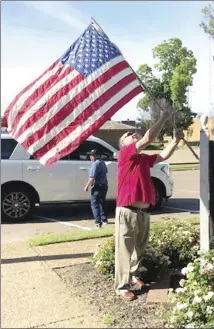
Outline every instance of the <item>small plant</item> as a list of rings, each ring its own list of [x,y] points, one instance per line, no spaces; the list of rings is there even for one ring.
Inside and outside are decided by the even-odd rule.
[[[174,328],[214,328],[214,251],[208,252],[210,253],[202,254],[200,258],[195,259],[194,262],[188,264],[188,266],[182,269],[182,274],[186,277],[180,281],[180,287],[176,289],[175,293],[172,293],[171,300],[175,304],[170,315],[169,322],[169,327]]]
[[[100,247],[98,251],[95,252],[92,261],[95,266],[95,269],[109,278],[113,279],[114,275],[115,261],[115,243],[114,238],[109,239],[104,245]]]
[[[111,326],[114,324],[114,321],[109,313],[105,313],[103,317],[104,324]]]

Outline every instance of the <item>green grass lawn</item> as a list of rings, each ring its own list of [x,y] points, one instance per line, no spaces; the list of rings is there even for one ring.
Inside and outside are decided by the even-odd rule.
[[[170,166],[171,170],[182,171],[180,170],[185,170],[200,169],[200,164],[198,163],[194,163],[196,164],[171,164]]]
[[[113,235],[114,233],[114,225],[110,225],[110,226],[102,228],[102,229],[86,231],[80,231],[61,233],[53,233],[41,235],[37,235],[29,239],[28,242],[31,244],[29,245],[38,246],[52,244],[67,242],[77,241],[82,240],[93,239],[103,237],[108,237]]]
[[[106,237],[111,237],[114,233],[114,225],[111,225],[98,230],[84,231],[80,231],[61,233],[54,233],[42,235],[37,235],[29,239],[28,242],[30,245],[37,246],[47,245],[52,244],[68,242],[84,240],[91,239]],[[199,225],[199,217],[196,216],[191,218],[182,220],[189,222],[193,225]],[[165,225],[167,225],[168,220],[164,220],[166,221],[158,221],[152,222],[151,227],[151,228],[160,226]],[[178,219],[173,219],[174,221],[178,221]]]

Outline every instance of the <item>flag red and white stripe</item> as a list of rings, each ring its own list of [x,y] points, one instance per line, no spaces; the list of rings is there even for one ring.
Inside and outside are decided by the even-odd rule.
[[[33,157],[37,159],[44,165],[48,167],[52,165],[59,159],[75,150],[80,144],[97,130],[123,106],[143,90],[134,72],[121,54],[108,61],[86,76],[78,72],[75,68],[70,65],[64,64],[60,61],[57,61],[38,78],[18,94],[5,112],[3,119],[2,126],[6,126],[10,135],[20,143]]]

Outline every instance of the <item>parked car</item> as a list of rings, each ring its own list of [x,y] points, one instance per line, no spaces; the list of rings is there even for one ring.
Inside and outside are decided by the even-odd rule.
[[[1,195],[2,219],[10,222],[28,220],[32,213],[35,205],[56,203],[75,202],[88,202],[90,198],[90,193],[84,193],[83,189],[88,178],[88,172],[91,164],[89,156],[90,149],[98,149],[108,168],[108,174],[109,188],[107,196],[107,200],[115,200],[116,196],[116,177],[117,155],[118,151],[102,140],[92,136],[82,143],[78,149],[61,159],[50,168],[46,168],[31,156],[23,147],[7,134],[1,134]],[[155,208],[161,207],[163,199],[171,197],[173,192],[173,183],[168,163],[163,162],[154,166],[151,170],[151,175],[156,191],[156,204]]]

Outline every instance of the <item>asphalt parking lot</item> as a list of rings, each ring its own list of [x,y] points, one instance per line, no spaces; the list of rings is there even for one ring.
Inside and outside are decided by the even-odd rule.
[[[53,233],[82,230],[90,230],[94,228],[94,223],[89,204],[67,204],[65,205],[59,205],[38,207],[32,220],[24,223],[2,224],[1,229],[1,243],[8,243],[18,241],[24,241],[33,236],[39,234]],[[152,214],[152,220],[160,220],[172,218],[187,218],[199,215],[199,170],[192,170],[190,171],[174,171],[173,174],[174,184],[175,184],[173,197],[165,204],[161,210]],[[114,214],[115,208],[114,204],[110,203],[108,205],[109,221],[112,226],[114,223]]]

